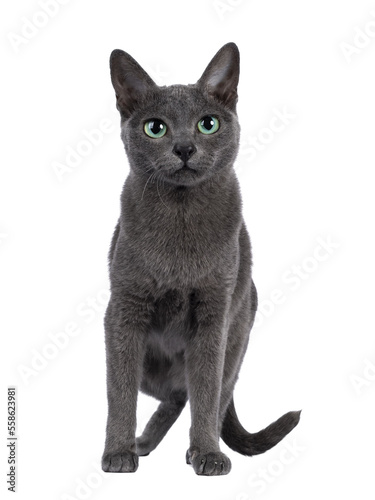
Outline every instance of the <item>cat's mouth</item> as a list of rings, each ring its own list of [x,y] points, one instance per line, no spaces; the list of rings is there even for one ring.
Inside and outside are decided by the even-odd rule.
[[[187,172],[189,171],[196,172],[196,169],[192,168],[191,166],[186,163],[184,163],[178,170],[177,168],[177,173],[178,171]]]
[[[201,176],[201,173],[195,168],[186,162],[180,165],[179,167],[172,170],[168,170],[165,174],[168,180],[174,183],[179,184],[191,184]]]

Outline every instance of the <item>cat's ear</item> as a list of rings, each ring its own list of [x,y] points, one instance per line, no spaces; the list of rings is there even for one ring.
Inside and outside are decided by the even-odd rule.
[[[122,50],[116,49],[111,53],[110,60],[111,80],[116,93],[117,107],[123,117],[127,119],[142,100],[149,90],[157,88],[157,86],[147,73],[143,69],[131,56]]]
[[[235,110],[237,99],[237,89],[239,78],[239,64],[240,60],[239,51],[237,45],[233,43],[228,43],[221,48],[210,62],[197,84],[203,90],[214,97],[233,110]]]

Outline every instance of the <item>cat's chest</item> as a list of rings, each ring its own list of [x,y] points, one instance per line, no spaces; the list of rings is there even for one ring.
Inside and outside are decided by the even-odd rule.
[[[216,217],[209,208],[200,212],[192,212],[182,207],[177,207],[173,211],[168,209],[151,212],[146,215],[142,214],[136,226],[133,242],[133,247],[138,253],[148,271],[158,279],[172,283],[181,281],[190,282],[207,275],[221,262],[223,252],[234,228],[226,227],[225,220]]]

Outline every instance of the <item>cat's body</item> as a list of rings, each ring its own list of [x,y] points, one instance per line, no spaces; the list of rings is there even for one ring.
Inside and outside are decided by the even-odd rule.
[[[239,60],[236,45],[228,44],[221,49],[196,85],[157,87],[131,56],[115,50],[111,58],[112,81],[116,91],[118,107],[122,117],[122,136],[130,163],[131,171],[125,183],[121,199],[121,216],[113,238],[110,253],[111,298],[106,315],[107,380],[109,409],[106,446],[103,458],[103,469],[112,472],[136,471],[139,455],[146,455],[156,447],[174,422],[189,398],[192,420],[187,458],[198,474],[212,475],[227,474],[230,469],[230,460],[219,450],[219,436],[235,450],[248,455],[260,453],[277,443],[298,423],[299,412],[290,412],[259,434],[251,435],[241,427],[234,410],[233,392],[247,344],[257,305],[256,290],[251,278],[251,246],[242,216],[240,191],[233,167],[238,148],[239,127],[235,110]],[[137,394],[139,389],[162,402],[141,436],[135,440]]]

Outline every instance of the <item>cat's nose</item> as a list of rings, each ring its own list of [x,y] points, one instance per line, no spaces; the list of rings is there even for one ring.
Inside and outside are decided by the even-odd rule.
[[[191,143],[176,143],[173,149],[173,153],[181,159],[184,163],[188,161],[193,154],[197,151],[195,146]]]

